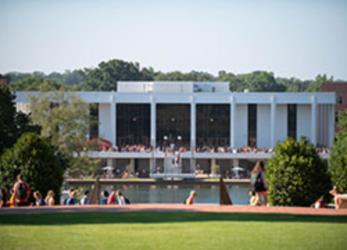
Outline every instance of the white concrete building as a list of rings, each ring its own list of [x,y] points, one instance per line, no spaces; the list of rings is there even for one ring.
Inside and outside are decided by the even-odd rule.
[[[193,172],[196,163],[203,159],[208,159],[212,170],[212,165],[224,160],[233,162],[225,165],[232,165],[239,164],[234,159],[266,159],[271,157],[271,150],[264,150],[260,152],[239,152],[238,148],[246,146],[270,149],[289,136],[296,138],[305,137],[318,147],[331,147],[334,141],[335,113],[335,93],[294,93],[282,92],[266,93],[262,92],[250,93],[230,92],[228,82],[118,82],[118,92],[74,92],[86,102],[98,104],[98,136],[109,140],[115,145],[122,146],[129,144],[142,144],[154,148],[167,146],[184,147],[187,151],[180,154],[180,158],[188,170],[182,172]],[[163,166],[168,155],[161,151],[153,150],[149,152],[91,152],[91,156],[121,161],[128,160],[133,164],[135,160],[147,162],[141,164],[151,166],[151,173],[158,163],[164,160]],[[33,92],[17,92],[17,105],[21,106],[28,101],[28,96],[38,94]],[[222,152],[204,151],[204,147],[220,147]]]

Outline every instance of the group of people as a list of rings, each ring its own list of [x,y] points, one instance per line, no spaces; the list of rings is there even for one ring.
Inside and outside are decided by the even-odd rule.
[[[336,186],[334,186],[332,190],[328,191],[330,192],[326,194],[319,197],[311,206],[311,207],[318,208],[324,208],[329,206],[325,203],[326,199],[326,195],[329,195],[333,197],[334,203],[336,209],[345,208],[347,207],[347,194],[343,194],[339,192]]]
[[[34,206],[52,206],[56,204],[54,192],[50,189],[44,199],[39,190],[33,192],[27,182],[25,182],[22,176],[18,175],[8,198],[5,191],[2,187],[0,190],[0,208],[5,206],[9,207]],[[267,206],[268,188],[265,176],[265,169],[263,161],[258,161],[255,165],[251,173],[251,184],[252,188],[249,194],[250,198],[249,204],[252,206]],[[121,206],[131,204],[128,198],[122,194],[121,190],[114,190],[110,193],[105,189],[101,194],[99,204],[104,205],[109,205],[116,204]],[[75,189],[71,188],[68,193],[67,197],[63,202],[64,205],[86,205],[90,204],[89,190],[86,190],[80,200],[76,199],[77,194]],[[337,189],[335,185],[334,188],[328,193],[334,197],[335,208],[338,209],[346,205],[347,198],[347,194],[341,194]],[[194,204],[197,194],[193,189],[186,200],[185,198],[184,204],[189,205]],[[324,196],[321,196],[316,202],[312,204],[312,207],[317,208],[321,208],[326,207]]]
[[[130,202],[128,198],[123,195],[121,191],[117,190],[113,191],[110,193],[106,190],[104,190],[101,194],[100,200],[99,203],[101,205],[110,205],[114,204],[121,205],[126,205],[130,204]],[[72,189],[69,190],[68,196],[63,202],[64,205],[89,205],[90,203],[90,194],[89,190],[85,190],[84,194],[80,200],[79,201],[76,197],[76,190],[72,188]]]
[[[0,188],[0,207],[12,207],[35,206],[53,206],[60,203],[56,203],[54,191],[49,190],[44,198],[41,193],[39,190],[33,191],[28,183],[23,179],[22,175],[18,175],[11,191],[8,196],[4,188]],[[110,195],[105,189],[101,194],[100,204],[104,205],[108,204],[112,204],[125,205],[130,204],[129,199],[123,195],[121,191],[117,190],[110,193]],[[62,202],[63,205],[86,205],[90,204],[90,194],[89,190],[84,191],[83,195],[79,200],[77,197],[77,190],[71,188],[68,192],[67,196]]]
[[[251,179],[252,189],[249,194],[250,198],[249,204],[253,206],[260,206],[262,205],[267,206],[268,188],[265,176],[265,169],[263,161],[258,161],[253,169],[251,173]],[[343,207],[347,207],[347,194],[343,194],[338,191],[335,185],[332,190],[328,191],[330,192],[325,195],[330,196],[328,195],[332,196],[334,200],[335,209],[339,209]],[[319,208],[323,208],[328,207],[325,202],[326,198],[323,194],[310,206],[318,209]]]
[[[100,200],[100,204],[103,205],[110,205],[115,204],[123,206],[124,205],[129,205],[130,203],[129,199],[123,195],[121,191],[117,190],[110,193],[106,190],[102,192]]]
[[[107,170],[104,170],[103,174],[103,178],[120,178],[124,179],[131,178],[149,178],[150,176],[150,174],[148,170],[144,169],[134,172],[132,171],[130,172],[127,168],[122,171],[119,167],[111,171]]]
[[[141,144],[132,144],[134,145],[126,144],[128,145],[116,146],[114,147],[114,151],[119,152],[150,152],[152,151],[152,147],[147,145]]]
[[[34,206],[42,206],[44,205],[51,206],[55,205],[54,192],[50,189],[44,199],[41,193],[37,190],[33,192],[29,184],[25,181],[21,175],[18,175],[14,184],[8,195],[3,187],[0,190],[0,207],[17,207],[33,205]]]

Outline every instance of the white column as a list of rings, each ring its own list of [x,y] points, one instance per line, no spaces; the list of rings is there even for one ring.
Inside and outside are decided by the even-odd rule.
[[[236,140],[235,127],[236,109],[236,101],[234,96],[231,96],[230,101],[230,117],[231,121],[230,126],[230,146],[231,148],[235,148],[236,146]]]
[[[271,148],[274,148],[276,143],[275,133],[276,127],[276,100],[275,96],[271,96],[271,123],[270,134],[270,138]]]
[[[111,116],[111,141],[114,146],[116,143],[116,107],[115,98],[113,92],[111,94],[111,110],[110,108]]]
[[[317,104],[316,97],[313,95],[311,98],[311,143],[315,146],[316,146],[317,140],[317,133],[316,129],[317,125]]]

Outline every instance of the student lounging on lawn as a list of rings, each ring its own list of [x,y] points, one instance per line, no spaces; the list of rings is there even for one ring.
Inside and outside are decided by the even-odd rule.
[[[188,205],[193,205],[195,201],[196,195],[197,195],[195,191],[193,190],[192,190],[188,198],[186,199],[185,204]]]
[[[347,208],[347,194],[342,194],[338,191],[336,186],[334,186],[332,190],[330,192],[331,195],[334,196],[335,207],[336,209]]]

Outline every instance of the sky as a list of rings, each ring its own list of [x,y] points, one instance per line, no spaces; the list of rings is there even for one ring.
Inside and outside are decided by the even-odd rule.
[[[89,0],[0,0],[0,74],[12,71],[26,72],[41,71],[46,73],[84,68],[96,67],[100,62],[115,58],[139,63],[143,66],[152,66],[155,70],[168,71],[178,70],[186,72],[191,70],[206,71],[215,75],[221,70],[237,73],[246,73],[257,70],[273,71],[276,76],[312,79],[318,74],[326,74],[337,79],[347,80],[347,0],[246,0],[240,1],[228,0],[184,0],[142,0],[130,0],[126,1],[106,0],[93,1]]]

